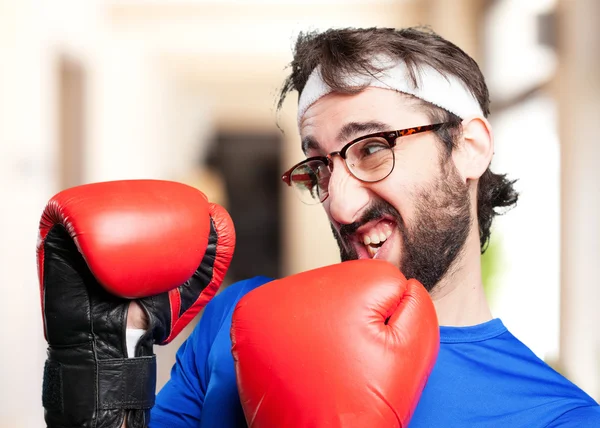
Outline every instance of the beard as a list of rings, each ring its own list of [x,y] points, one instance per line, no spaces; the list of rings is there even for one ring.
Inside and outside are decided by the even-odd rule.
[[[452,161],[447,161],[441,166],[442,174],[431,184],[416,193],[415,215],[413,224],[407,225],[396,208],[382,200],[377,200],[368,207],[359,221],[341,226],[339,232],[331,225],[339,248],[342,261],[354,260],[359,257],[351,243],[351,238],[358,228],[367,223],[387,216],[394,219],[402,241],[402,250],[398,266],[406,278],[416,278],[430,293],[435,286],[448,272],[452,265],[462,252],[471,227],[470,203],[467,183],[463,183]]]

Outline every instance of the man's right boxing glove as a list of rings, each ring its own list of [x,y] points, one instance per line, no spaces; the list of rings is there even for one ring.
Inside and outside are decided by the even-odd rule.
[[[48,345],[48,356],[44,370],[43,401],[47,426],[51,428],[120,428],[126,418],[128,428],[146,427],[149,421],[149,409],[154,405],[156,374],[153,344],[165,344],[171,341],[214,296],[228,269],[235,245],[235,234],[231,219],[223,208],[208,202],[202,193],[191,187],[179,183],[149,180],[134,180],[91,184],[68,189],[56,195],[49,201],[41,219],[37,255],[44,329]],[[136,299],[148,318],[148,328],[137,344],[134,355],[128,355],[126,340],[127,314],[131,299]]]
[[[439,347],[439,328],[433,303],[424,287],[414,280],[406,280],[396,267],[386,262],[377,260],[356,260],[318,269],[268,283],[247,294],[238,302],[233,315],[231,334],[239,393],[247,422],[250,428],[268,428],[275,427],[298,428],[320,427],[377,428],[407,427],[436,359]]]

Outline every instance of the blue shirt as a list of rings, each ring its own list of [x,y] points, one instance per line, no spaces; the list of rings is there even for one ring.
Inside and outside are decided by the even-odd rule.
[[[488,322],[470,327],[440,327],[441,344],[438,357],[410,424],[410,428],[433,427],[529,427],[600,427],[600,407],[593,399],[534,355],[530,350],[510,333],[498,318]],[[231,350],[230,329],[233,310],[239,299],[248,292],[271,280],[262,276],[230,285],[206,306],[200,322],[178,351],[170,379],[160,392],[151,416],[150,428],[169,427],[233,428],[246,426],[238,394]]]

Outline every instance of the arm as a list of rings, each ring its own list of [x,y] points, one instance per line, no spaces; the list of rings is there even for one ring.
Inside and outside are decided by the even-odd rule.
[[[190,335],[177,351],[175,364],[172,369],[170,378],[160,391],[156,399],[155,405],[151,411],[150,428],[159,427],[197,427],[199,422],[205,395],[207,381],[204,369],[212,343],[221,323],[218,319],[218,299],[214,299],[206,307],[198,324]],[[131,302],[129,309],[127,323],[127,328],[148,329],[148,322],[144,312],[136,302]],[[128,423],[124,422],[121,428],[126,428]]]
[[[151,411],[150,428],[169,427],[178,428],[198,426],[201,416],[208,382],[206,370],[207,359],[213,342],[222,322],[220,299],[216,298],[207,305],[199,322],[192,333],[177,351],[176,361],[171,371],[170,378],[158,394],[155,405]]]
[[[150,428],[182,428],[204,426],[242,426],[243,416],[238,397],[233,364],[230,351],[232,343],[228,340],[233,310],[238,301],[246,294],[272,280],[265,277],[256,277],[229,285],[207,305],[198,324],[190,336],[178,351],[176,362],[172,369],[170,379],[157,396],[156,402],[151,414]],[[234,400],[231,394],[236,395]]]

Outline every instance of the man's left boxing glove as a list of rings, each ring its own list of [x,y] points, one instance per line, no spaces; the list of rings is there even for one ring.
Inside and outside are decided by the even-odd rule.
[[[414,279],[407,280],[394,265],[384,261],[367,259],[350,261],[320,268],[267,283],[246,294],[237,304],[233,314],[231,330],[232,350],[240,399],[248,426],[252,428],[308,428],[317,427],[340,428],[407,428],[437,356],[439,347],[439,328],[434,305],[425,288]]]
[[[235,233],[231,219],[223,208],[208,202],[206,197],[194,188],[178,183],[149,180],[135,180],[91,184],[68,189],[54,196],[48,203],[41,220],[37,256],[44,330],[48,345],[48,357],[44,368],[43,402],[46,424],[51,428],[91,427],[96,428],[120,428],[125,420],[128,428],[146,427],[155,396],[156,368],[153,344],[165,344],[172,340],[215,295],[228,269],[235,245]],[[127,354],[126,337],[127,312],[132,299],[136,299],[148,318],[148,329],[138,342],[133,356]]]

